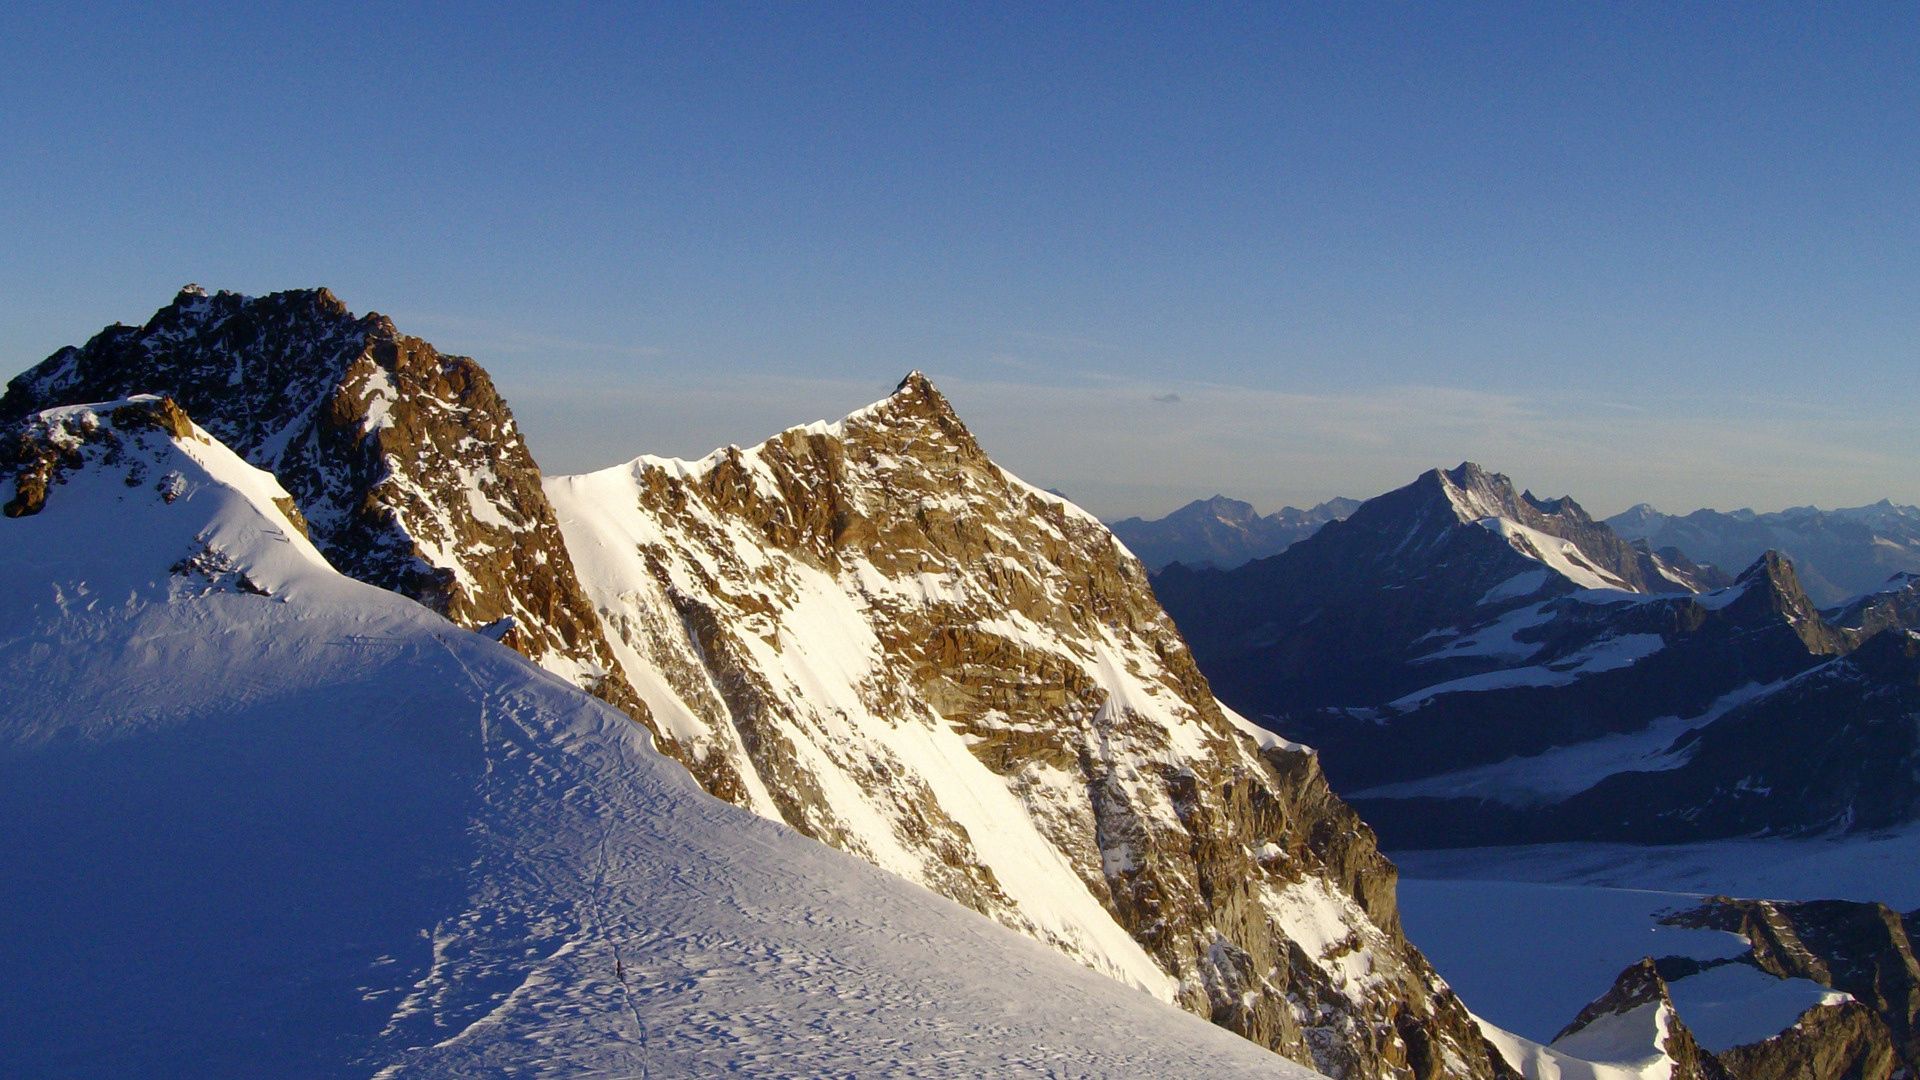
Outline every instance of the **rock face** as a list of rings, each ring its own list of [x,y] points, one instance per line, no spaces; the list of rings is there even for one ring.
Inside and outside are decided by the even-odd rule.
[[[482,368],[467,358],[443,355],[378,314],[356,316],[325,289],[289,291],[256,298],[189,287],[141,327],[110,326],[80,348],[66,347],[10,382],[0,402],[0,422],[16,421],[45,408],[145,394],[165,394],[250,463],[274,474],[298,503],[316,545],[342,573],[417,599],[462,626],[485,628],[532,659],[633,713],[644,710],[622,678],[569,564],[538,473],[508,409]]]
[[[1743,960],[1779,978],[1800,978],[1843,992],[1871,1011],[1891,1034],[1893,1052],[1909,1072],[1920,1062],[1920,964],[1911,934],[1912,914],[1905,917],[1882,904],[1839,900],[1784,902],[1714,897],[1698,908],[1665,919],[1673,925],[1739,933],[1751,946]]]
[[[1684,515],[1666,515],[1643,503],[1606,521],[1627,539],[1642,539],[1654,547],[1675,546],[1702,560],[1730,569],[1748,564],[1767,550],[1779,550],[1790,556],[1799,568],[1809,594],[1823,606],[1839,604],[1850,597],[1879,587],[1892,573],[1920,571],[1920,509],[1883,500],[1873,505],[1824,511],[1809,506],[1771,513],[1699,511]]]
[[[1258,515],[1251,504],[1219,495],[1193,502],[1162,518],[1149,520],[1134,517],[1109,523],[1111,529],[1151,572],[1177,562],[1191,566],[1230,569],[1255,559],[1277,554],[1330,522],[1344,518],[1360,505],[1359,500],[1336,498],[1304,510],[1288,506],[1270,515]]]
[[[1716,1055],[1728,1074],[1738,1080],[1889,1080],[1900,1065],[1884,1023],[1868,1007],[1854,1000],[1840,1003],[1818,1005],[1808,1010],[1793,1026],[1767,1040],[1732,1048]]]
[[[1716,1056],[1735,1080],[1881,1080],[1894,1074],[1912,1075],[1920,1046],[1920,973],[1909,928],[1912,920],[1879,904],[1837,900],[1782,902],[1714,897],[1699,907],[1668,916],[1663,921],[1671,925],[1736,933],[1749,944],[1745,955],[1702,963],[1671,959],[1662,962],[1683,978],[1725,965],[1745,965],[1782,980],[1803,980],[1833,992],[1806,1010],[1794,1024],[1770,1038],[1721,1050]]]
[[[839,422],[792,429],[752,449],[729,448],[697,462],[644,458],[608,471],[547,481],[568,546],[624,671],[648,704],[659,740],[712,791],[909,878],[1291,1057],[1339,1077],[1490,1076],[1509,1072],[1398,926],[1393,873],[1363,823],[1329,791],[1313,754],[1250,726],[1218,705],[1138,564],[1096,519],[998,469],[924,376],[911,375],[892,396]]]

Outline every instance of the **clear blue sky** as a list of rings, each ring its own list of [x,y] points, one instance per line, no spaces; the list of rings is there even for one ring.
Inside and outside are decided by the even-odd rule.
[[[320,284],[495,372],[549,471],[581,471],[647,452],[691,454],[860,406],[913,367],[928,370],[1003,463],[1108,515],[1160,511],[1219,489],[1269,507],[1394,487],[1428,466],[1471,458],[1606,512],[1643,498],[1669,509],[1920,499],[1920,8],[1910,5],[1117,6],[697,5],[87,8],[13,3],[0,13],[0,367],[13,372],[115,320],[138,322],[187,281],[250,292]]]

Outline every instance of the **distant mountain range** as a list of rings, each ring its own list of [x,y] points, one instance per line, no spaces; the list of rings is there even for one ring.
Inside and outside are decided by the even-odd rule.
[[[1765,552],[1733,582],[1674,551],[1628,542],[1567,499],[1543,500],[1514,490],[1507,478],[1465,463],[1374,499],[1280,555],[1227,571],[1169,567],[1154,582],[1224,701],[1291,737],[1315,744],[1336,787],[1349,794],[1390,846],[1420,847],[1578,839],[1657,841],[1879,827],[1912,821],[1920,810],[1920,753],[1911,724],[1920,707],[1908,629],[1920,626],[1920,585],[1904,577],[1844,608],[1821,612],[1784,556]]]
[[[1288,507],[1262,517],[1250,503],[1219,495],[1192,502],[1164,517],[1150,520],[1134,517],[1108,523],[1117,537],[1152,571],[1174,563],[1227,569],[1283,551],[1329,522],[1343,518],[1360,505],[1358,500],[1337,497],[1305,510]]]
[[[1866,506],[1828,510],[1805,506],[1774,512],[1696,510],[1683,516],[1660,513],[1644,503],[1606,520],[1608,525],[1627,539],[1644,540],[1655,548],[1675,547],[1702,561],[1729,569],[1748,565],[1767,550],[1777,550],[1790,557],[1809,596],[1823,606],[1837,604],[1859,594],[1879,589],[1894,573],[1920,571],[1920,509],[1885,500]]]

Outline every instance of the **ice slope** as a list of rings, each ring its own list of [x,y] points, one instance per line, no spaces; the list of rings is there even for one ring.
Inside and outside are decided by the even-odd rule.
[[[335,575],[275,505],[277,485],[195,429],[174,437],[95,407],[51,418],[36,437],[65,446],[66,460],[40,511],[0,524],[0,867],[0,1074],[84,1076],[849,1075],[1306,1075],[1257,1046],[1094,973],[928,892],[704,794],[623,715],[406,599]]]

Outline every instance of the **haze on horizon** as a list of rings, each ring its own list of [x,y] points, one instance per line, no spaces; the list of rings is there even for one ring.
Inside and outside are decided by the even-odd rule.
[[[0,367],[8,376],[115,320],[140,321],[188,281],[253,293],[319,284],[494,372],[547,472],[585,471],[651,452],[687,456],[856,408],[923,368],[1002,463],[1106,516],[1157,515],[1218,490],[1269,509],[1395,488],[1426,468],[1472,459],[1604,515],[1644,499],[1670,511],[1919,501],[1920,216],[1912,212],[1920,155],[1920,14],[1896,9],[1610,10],[1535,7],[1149,10],[748,6],[635,12],[524,7],[461,15],[358,7],[207,9],[19,4],[0,12],[0,221],[11,257],[0,259]]]

